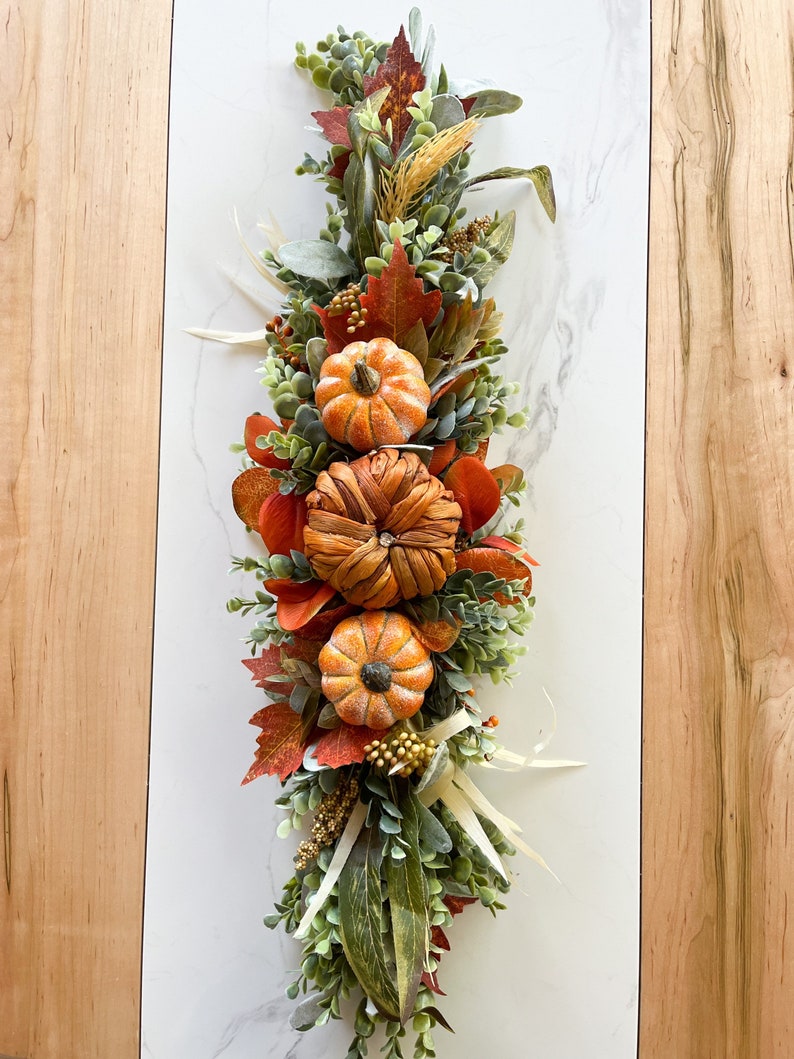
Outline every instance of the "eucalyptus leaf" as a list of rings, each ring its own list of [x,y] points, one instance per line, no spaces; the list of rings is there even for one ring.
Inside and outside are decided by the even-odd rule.
[[[333,243],[319,239],[317,240],[302,240],[286,243],[279,247],[278,254],[283,265],[298,275],[311,279],[324,281],[338,279],[351,275],[356,271],[356,265],[342,248]]]
[[[321,1004],[322,1000],[326,999],[327,994],[319,993],[309,996],[296,1006],[291,1014],[289,1021],[292,1028],[299,1031],[305,1031],[313,1027],[325,1009]]]
[[[381,890],[381,871],[382,857],[381,840],[376,828],[365,828],[360,834],[342,870],[339,881],[340,936],[345,954],[363,990],[381,1014],[388,1019],[395,1020],[400,1018],[400,1003],[394,983],[394,967],[387,958],[381,926],[381,917],[383,902]]]
[[[410,789],[399,805],[403,813],[403,833],[407,846],[405,857],[400,860],[386,859],[385,870],[388,887],[393,941],[397,968],[397,983],[401,1023],[405,1024],[412,1014],[428,950],[429,938],[427,885],[419,853],[419,815],[416,798]]]
[[[503,167],[470,179],[465,186],[470,187],[489,180],[504,179],[528,179],[534,184],[541,204],[552,222],[556,221],[556,201],[550,169],[543,164],[529,169],[510,167]]]

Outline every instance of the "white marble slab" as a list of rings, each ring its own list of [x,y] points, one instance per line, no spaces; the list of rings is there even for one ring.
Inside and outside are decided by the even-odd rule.
[[[526,100],[518,114],[489,121],[477,136],[477,169],[547,162],[553,169],[560,213],[556,226],[549,225],[528,186],[489,184],[476,211],[517,208],[520,229],[513,257],[489,289],[505,313],[510,375],[523,381],[533,428],[494,451],[526,467],[533,487],[526,506],[530,549],[542,564],[536,575],[537,612],[521,677],[512,690],[489,689],[482,701],[502,717],[501,736],[514,750],[530,746],[551,721],[542,688],[555,702],[559,725],[550,754],[588,760],[579,772],[488,775],[482,783],[493,799],[524,824],[527,840],[545,855],[561,882],[528,863],[516,865],[518,885],[496,921],[480,908],[467,910],[450,931],[453,948],[442,964],[443,1008],[458,1034],[437,1034],[439,1059],[485,1056],[621,1059],[635,1054],[637,1004],[642,512],[649,17],[648,0],[570,0],[560,5],[431,1],[422,8],[440,37],[437,53],[452,75],[491,77]],[[142,1056],[148,1059],[343,1059],[352,1031],[339,1023],[301,1036],[287,1027],[292,1004],[283,996],[299,947],[261,924],[290,869],[293,844],[275,839],[277,780],[238,785],[253,756],[255,731],[246,722],[262,701],[240,664],[247,621],[224,613],[225,599],[251,586],[226,575],[228,555],[257,550],[230,509],[229,484],[238,465],[227,444],[239,439],[245,414],[265,407],[253,352],[198,342],[181,332],[186,326],[251,329],[262,325],[264,313],[231,286],[223,267],[257,285],[238,247],[229,217],[234,206],[249,237],[271,210],[290,238],[313,237],[325,213],[322,187],[292,173],[306,150],[323,151],[305,127],[326,102],[291,65],[294,40],[315,41],[338,23],[390,39],[407,13],[385,4],[272,4],[263,0],[177,0],[174,27],[161,479],[150,804],[146,889]]]

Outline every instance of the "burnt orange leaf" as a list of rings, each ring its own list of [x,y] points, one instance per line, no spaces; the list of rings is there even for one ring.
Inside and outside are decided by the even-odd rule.
[[[449,464],[455,455],[457,448],[457,444],[454,438],[448,440],[439,445],[434,448],[432,457],[428,466],[428,470],[431,475],[438,476]]]
[[[501,499],[501,493],[498,485],[492,474],[476,456],[464,456],[453,463],[443,479],[445,486],[451,490],[462,511],[461,527],[466,534],[470,534],[488,522],[498,510]]]
[[[477,459],[481,462],[484,463],[486,459],[490,443],[490,438],[486,438],[478,444],[478,448],[474,456]]]
[[[274,456],[272,448],[259,448],[256,444],[256,439],[280,428],[276,422],[267,416],[255,414],[247,417],[245,425],[244,438],[247,452],[250,458],[260,465],[264,467],[285,469],[290,466],[289,460],[281,459]]]
[[[289,555],[291,550],[304,551],[303,533],[307,520],[307,507],[305,497],[292,492],[287,494],[275,492],[262,503],[258,517],[258,526],[259,532],[270,554],[278,554]]]
[[[500,536],[490,536],[482,538],[479,542],[479,545],[502,549],[516,555],[523,561],[532,566],[540,566],[539,562],[533,559],[523,547]]]
[[[337,624],[342,620],[358,612],[359,608],[352,604],[346,603],[328,610],[321,610],[312,618],[301,627],[301,634],[314,640],[327,641]]]
[[[322,608],[335,594],[335,590],[327,583],[314,579],[304,582],[294,582],[284,579],[275,579],[264,582],[266,590],[277,597],[277,619],[284,631],[296,631],[302,629]]]
[[[253,529],[259,529],[259,516],[262,506],[266,499],[278,491],[279,481],[271,476],[269,468],[261,467],[254,467],[244,471],[232,482],[232,497],[234,509],[239,518],[248,526]]]
[[[458,569],[470,569],[475,573],[488,572],[507,581],[516,580],[525,582],[522,591],[526,595],[530,595],[532,584],[532,573],[530,568],[515,556],[496,548],[484,547],[474,547],[456,554],[456,565]],[[504,593],[496,593],[494,597],[500,605],[508,605],[510,601]]]
[[[293,644],[271,645],[263,649],[259,656],[242,660],[243,664],[249,669],[257,687],[263,688],[267,692],[272,692],[289,695],[293,685],[288,682],[269,679],[284,672],[284,657],[299,659],[312,663],[316,662],[323,644],[323,642],[296,637]]]
[[[352,107],[348,106],[336,106],[332,110],[312,112],[312,117],[314,117],[329,142],[350,148],[351,144],[347,123]]]
[[[258,748],[253,762],[242,782],[243,785],[264,774],[278,775],[282,782],[300,766],[303,760],[305,749],[305,744],[301,737],[302,719],[287,703],[278,702],[268,706],[256,713],[251,719],[250,723],[261,728],[262,732],[257,738]]]
[[[449,649],[455,642],[459,636],[461,624],[459,621],[454,627],[442,620],[412,623],[414,635],[428,650],[435,652],[443,652]]]
[[[334,768],[339,768],[346,765],[363,761],[365,754],[365,746],[383,737],[383,732],[377,732],[365,726],[358,726],[342,723],[336,728],[328,731],[320,737],[311,756],[317,760],[320,765],[328,765]]]
[[[453,916],[459,914],[466,905],[475,903],[475,898],[456,897],[452,895],[446,895],[442,900]],[[439,948],[450,952],[450,945],[447,936],[440,927],[434,926],[431,932],[431,942],[435,948]],[[440,988],[436,973],[424,972],[421,979],[422,983],[438,995],[446,995]],[[437,955],[436,959],[440,959],[440,955]]]
[[[420,64],[413,55],[405,35],[403,26],[388,50],[384,61],[373,76],[364,77],[364,93],[367,97],[379,89],[389,85],[390,91],[379,111],[379,117],[384,124],[389,117],[392,121],[393,137],[393,148],[396,153],[412,120],[407,108],[414,105],[413,94],[422,90],[425,85],[425,78]]]
[[[490,470],[499,485],[502,494],[516,491],[524,480],[524,474],[521,468],[511,464],[504,464]]]

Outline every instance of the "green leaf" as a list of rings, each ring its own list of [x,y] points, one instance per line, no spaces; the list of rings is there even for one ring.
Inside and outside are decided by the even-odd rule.
[[[421,837],[423,845],[437,853],[448,853],[452,848],[452,839],[433,812],[417,800]]]
[[[477,93],[474,103],[469,113],[469,117],[488,117],[512,113],[516,111],[522,106],[523,100],[517,95],[496,88],[487,88]]]
[[[513,246],[515,231],[516,213],[512,210],[494,225],[488,235],[483,245],[490,255],[490,260],[481,267],[472,277],[481,289],[489,283],[500,267],[507,261]]]
[[[489,180],[502,179],[515,179],[524,178],[528,179],[534,184],[541,204],[552,222],[556,221],[556,201],[550,169],[543,164],[529,169],[523,169],[511,167],[503,167],[473,178],[467,182],[466,187],[470,187]]]
[[[378,169],[376,162],[370,153],[366,151],[363,161],[352,153],[344,178],[344,191],[347,208],[346,225],[351,235],[351,249],[355,255],[361,270],[364,271],[363,263],[367,257],[375,256],[375,248],[372,233],[376,210],[377,173]]]
[[[406,855],[402,860],[386,859],[385,872],[388,888],[393,938],[397,970],[400,1020],[404,1025],[412,1014],[428,950],[429,936],[427,887],[419,852],[419,819],[418,802],[410,790],[400,804],[403,813],[402,832],[407,845]]]
[[[355,264],[342,248],[333,243],[318,239],[293,241],[279,246],[278,255],[283,265],[298,275],[311,279],[326,281],[352,275],[356,269]]]
[[[394,983],[394,969],[387,958],[381,926],[382,905],[381,882],[382,848],[377,828],[365,828],[360,834],[340,875],[339,886],[340,935],[345,954],[363,990],[384,1017],[396,1021],[400,1016],[400,1006]]]

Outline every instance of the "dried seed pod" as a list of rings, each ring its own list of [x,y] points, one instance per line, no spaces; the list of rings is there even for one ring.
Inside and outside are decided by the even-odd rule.
[[[321,650],[318,663],[322,676],[322,690],[344,722],[354,725],[364,725],[377,730],[389,728],[398,720],[412,716],[421,708],[425,691],[432,681],[434,673],[430,653],[414,635],[412,626],[403,615],[386,611],[371,611],[345,619],[336,626],[328,642]]]
[[[304,551],[318,577],[328,582],[350,602],[369,609],[389,608],[404,599],[429,595],[438,590],[455,570],[454,544],[462,512],[449,489],[429,473],[417,455],[390,448],[363,457],[348,465],[337,461],[317,477],[317,488],[307,496],[308,523],[304,531]]]

